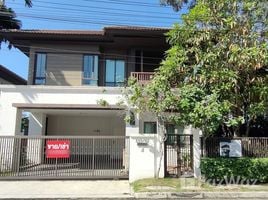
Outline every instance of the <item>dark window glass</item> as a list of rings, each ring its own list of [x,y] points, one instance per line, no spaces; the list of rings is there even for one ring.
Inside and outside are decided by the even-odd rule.
[[[156,132],[157,134],[157,127],[156,122],[144,122],[144,133],[150,134],[151,133],[155,134]]]

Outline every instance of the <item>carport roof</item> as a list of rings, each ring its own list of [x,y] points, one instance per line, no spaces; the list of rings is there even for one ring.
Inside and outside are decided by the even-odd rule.
[[[123,110],[126,108],[123,106],[111,105],[105,106],[93,104],[42,104],[24,103],[13,103],[12,106],[21,109],[55,109],[74,110]]]

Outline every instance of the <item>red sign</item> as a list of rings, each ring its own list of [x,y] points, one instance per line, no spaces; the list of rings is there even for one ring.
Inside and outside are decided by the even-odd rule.
[[[46,158],[69,158],[70,156],[70,141],[68,140],[48,140],[46,143]]]

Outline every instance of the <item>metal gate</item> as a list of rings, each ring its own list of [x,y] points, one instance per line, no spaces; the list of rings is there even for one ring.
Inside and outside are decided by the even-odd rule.
[[[188,177],[193,175],[193,137],[194,136],[190,135],[189,135],[167,134],[166,141],[165,139],[164,149],[165,177],[179,177],[184,176]]]
[[[88,136],[84,137],[66,136],[59,137],[53,136],[30,137],[26,136],[2,136],[0,139],[0,179],[128,179],[128,172],[129,138],[124,136]]]

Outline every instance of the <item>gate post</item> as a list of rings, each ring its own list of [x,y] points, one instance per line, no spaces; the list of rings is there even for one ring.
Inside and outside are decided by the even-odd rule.
[[[201,163],[201,151],[200,136],[201,132],[202,134],[201,130],[192,128],[193,140],[193,157],[194,163],[193,161],[194,177],[197,178],[201,178],[200,161]]]

